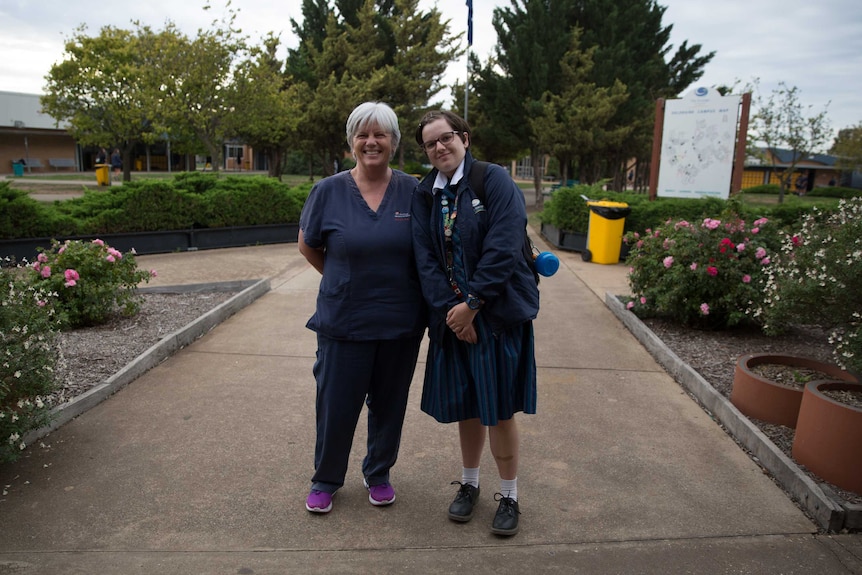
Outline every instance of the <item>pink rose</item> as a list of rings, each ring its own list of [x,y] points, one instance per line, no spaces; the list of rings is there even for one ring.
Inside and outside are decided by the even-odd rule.
[[[48,278],[51,274],[51,270],[50,266],[43,266],[40,271],[41,276],[44,278]]]
[[[76,285],[78,279],[80,279],[79,275],[77,271],[73,269],[66,269],[64,273],[65,278],[67,282],[64,283],[65,287],[72,287]]]
[[[744,274],[742,278],[742,282],[747,284],[751,282],[751,276],[747,274]]]
[[[629,301],[626,305],[626,309],[631,310],[635,305],[633,301]]]
[[[707,303],[702,303],[700,306],[700,310],[703,316],[704,315],[709,315],[710,309]]]
[[[674,260],[673,256],[668,256],[664,258],[663,263],[664,267],[669,269],[673,264]]]

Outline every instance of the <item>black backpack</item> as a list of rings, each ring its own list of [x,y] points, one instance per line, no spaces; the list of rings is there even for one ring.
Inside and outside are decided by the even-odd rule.
[[[490,163],[483,161],[474,161],[469,175],[469,184],[480,201],[484,204],[486,203],[486,196],[484,186],[484,177]],[[538,285],[540,277],[535,268],[534,255],[534,246],[525,228],[524,231],[524,241],[522,249],[523,256],[534,276],[536,282]]]

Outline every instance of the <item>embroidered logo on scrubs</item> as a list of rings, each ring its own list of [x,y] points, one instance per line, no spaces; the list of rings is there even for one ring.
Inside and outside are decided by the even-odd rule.
[[[394,214],[395,219],[398,220],[410,220],[411,216],[409,212],[405,212],[397,211]]]
[[[478,198],[474,198],[472,201],[472,206],[474,210],[474,213],[479,213],[485,211],[485,207],[482,203]]]

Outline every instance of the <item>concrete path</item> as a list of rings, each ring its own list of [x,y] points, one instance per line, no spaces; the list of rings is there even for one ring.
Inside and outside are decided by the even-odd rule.
[[[541,281],[542,309],[535,325],[539,384],[539,414],[520,417],[523,466],[520,473],[521,532],[513,538],[499,538],[489,533],[498,481],[488,453],[482,463],[482,498],[475,518],[468,524],[453,524],[445,515],[460,468],[456,426],[438,424],[419,410],[425,347],[413,383],[400,458],[391,476],[399,497],[390,508],[372,508],[361,482],[360,464],[365,440],[364,424],[357,429],[347,482],[327,516],[312,515],[303,508],[311,477],[314,440],[314,334],[303,326],[314,308],[319,275],[301,259],[294,244],[141,256],[140,265],[160,272],[152,286],[269,278],[272,290],[93,409],[50,434],[18,463],[0,466],[0,573],[42,574],[95,573],[503,573],[546,572],[608,574],[723,573],[862,574],[862,539],[857,535],[820,536],[815,525],[669,376],[603,304],[605,292],[625,294],[625,267],[583,263],[578,254],[561,253],[561,271]]]

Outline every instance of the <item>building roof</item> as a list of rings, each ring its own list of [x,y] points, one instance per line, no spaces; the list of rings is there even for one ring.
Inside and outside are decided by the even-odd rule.
[[[838,159],[836,156],[825,154],[813,154],[797,161],[796,166],[797,169],[815,169],[834,168]],[[761,156],[769,156],[767,152],[771,152],[775,159],[775,167],[787,167],[793,162],[794,156],[794,151],[780,148],[756,148]],[[761,166],[768,167],[772,163],[763,161],[761,157],[756,156],[747,158],[745,163],[749,166]]]
[[[68,126],[68,122],[62,122],[58,125],[57,121],[48,115],[41,112],[40,94],[29,94],[14,92],[0,91],[0,128],[39,129],[64,130]]]

